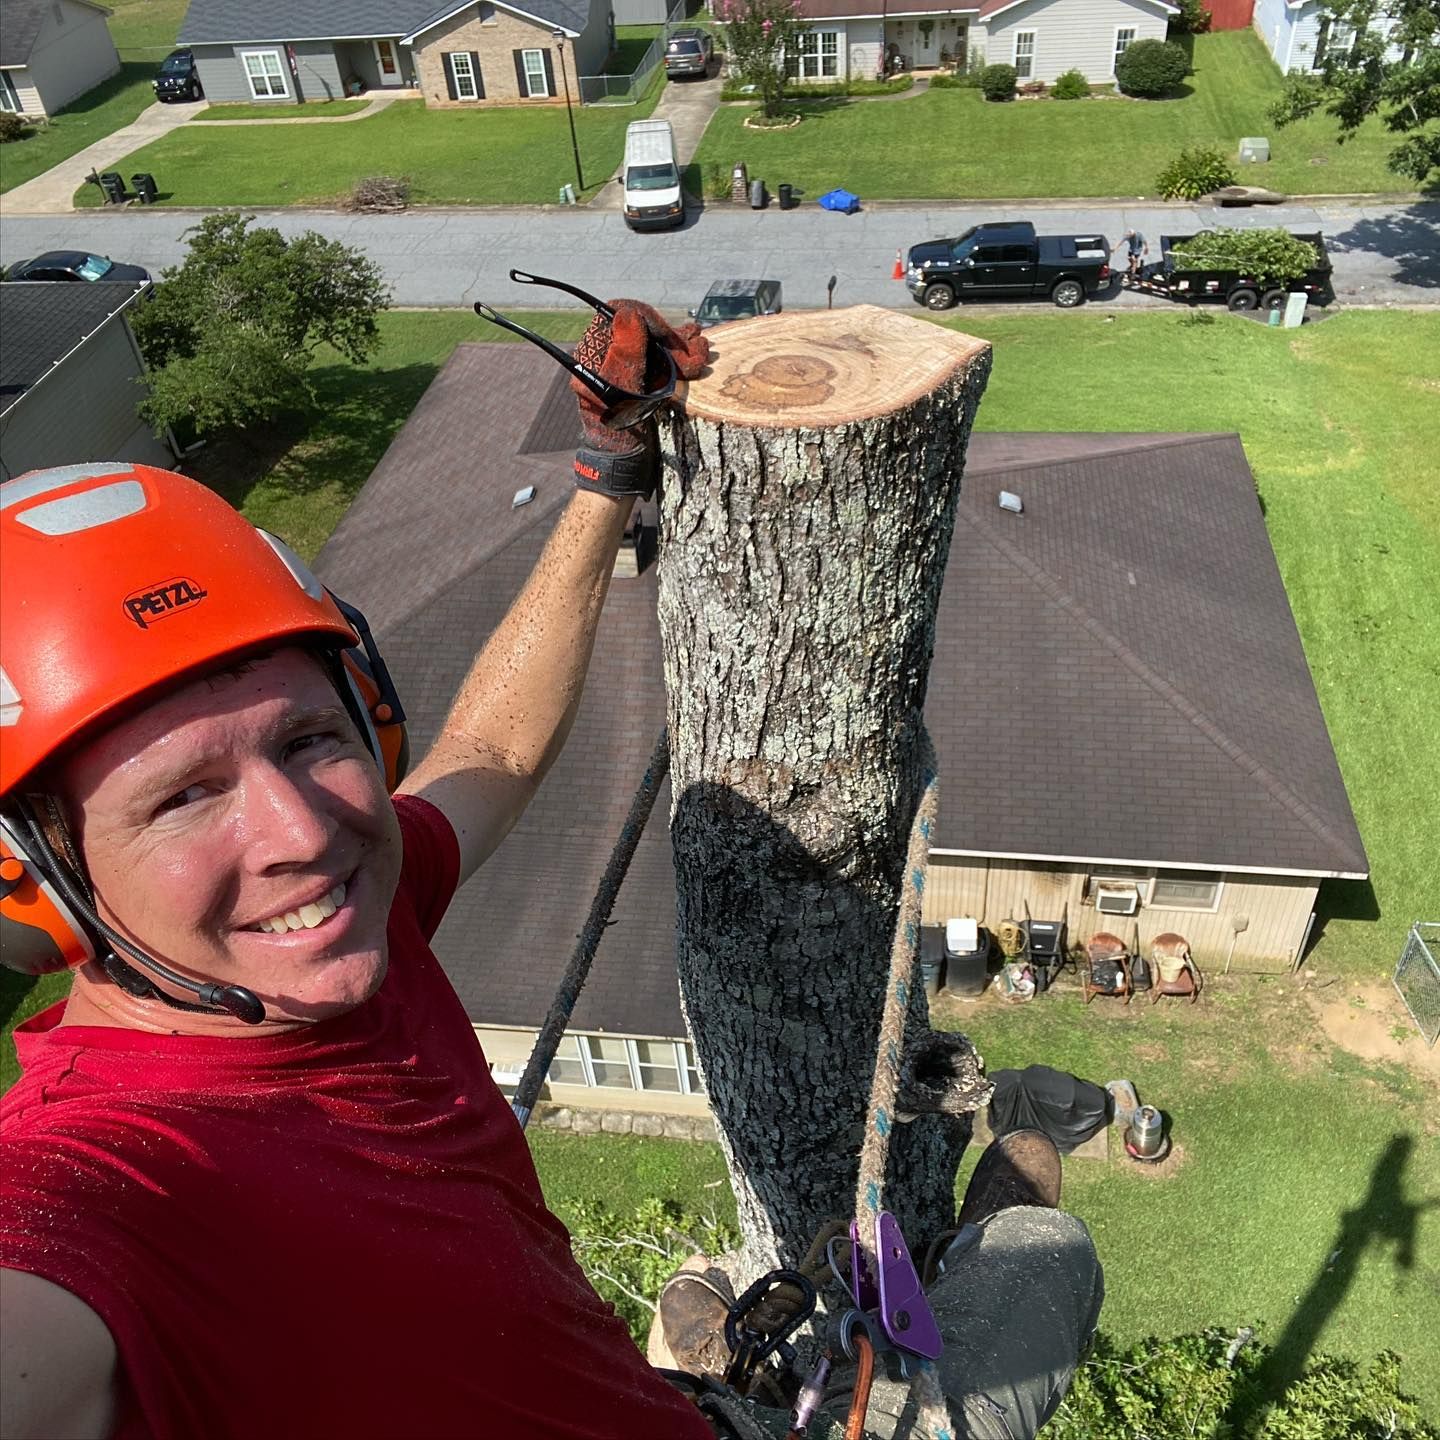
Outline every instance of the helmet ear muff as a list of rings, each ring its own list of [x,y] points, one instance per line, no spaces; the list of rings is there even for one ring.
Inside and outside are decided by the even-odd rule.
[[[84,920],[68,902],[53,879],[55,867],[61,863],[42,842],[37,845],[20,816],[7,809],[0,813],[0,953],[6,968],[35,977],[75,967],[97,958],[97,944]]]
[[[405,713],[392,679],[363,612],[331,592],[327,593],[355,634],[358,643],[339,653],[345,682],[372,755],[381,769],[388,791],[394,793],[409,769],[409,749]]]

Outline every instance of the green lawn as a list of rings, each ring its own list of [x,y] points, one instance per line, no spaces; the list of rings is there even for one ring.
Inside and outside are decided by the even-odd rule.
[[[172,47],[187,0],[112,0],[109,27],[122,61],[122,71],[78,100],[24,140],[0,147],[0,193],[12,189],[135,120],[154,100],[151,82],[160,62]],[[85,187],[99,201],[99,190]]]
[[[161,203],[195,206],[276,206],[326,203],[345,195],[358,180],[373,175],[409,176],[415,204],[494,204],[555,203],[561,186],[576,179],[564,107],[432,110],[421,101],[397,101],[381,112],[350,125],[327,128],[322,135],[304,126],[185,127],[131,154],[117,166],[124,174],[148,169],[162,186]],[[626,124],[649,114],[659,94],[659,84],[636,106],[576,107],[574,117],[588,193],[599,186],[621,161]],[[75,195],[77,206],[98,204],[100,193],[88,185]]]
[[[617,26],[615,30],[616,48],[604,66],[604,73],[615,75],[630,75],[637,69],[655,39],[664,28],[661,24]]]
[[[195,122],[210,122],[236,120],[300,120],[331,119],[365,110],[371,105],[373,96],[358,99],[309,101],[298,105],[268,103],[232,102],[210,105],[194,117]]]
[[[751,106],[723,106],[709,126],[694,160],[726,170],[743,159],[751,175],[802,187],[810,199],[838,185],[866,198],[1139,197],[1154,195],[1155,175],[1182,147],[1205,143],[1233,156],[1243,135],[1269,135],[1273,159],[1268,165],[1249,168],[1242,177],[1295,194],[1405,191],[1412,183],[1387,171],[1385,158],[1396,141],[1373,119],[1342,146],[1334,122],[1320,116],[1278,131],[1264,113],[1280,91],[1280,77],[1256,35],[1248,30],[1195,37],[1195,73],[1186,83],[1192,93],[1172,100],[1141,101],[1115,97],[1074,101],[985,102],[974,89],[939,90],[898,102],[850,100],[796,103],[807,118],[795,129],[765,133],[742,128]]]

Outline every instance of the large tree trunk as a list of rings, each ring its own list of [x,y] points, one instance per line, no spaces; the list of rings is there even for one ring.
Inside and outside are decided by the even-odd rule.
[[[743,1232],[741,1279],[801,1256],[824,1221],[850,1216],[907,838],[921,789],[918,756],[934,624],[971,424],[990,369],[988,345],[917,319],[865,306],[745,322],[715,330],[713,362],[662,439],[668,452],[658,587],[672,749],[673,835],[678,887],[678,955],[682,997],[729,1165]],[[895,1131],[886,1200],[914,1245],[953,1220],[953,1177],[969,1124],[925,1118]],[[929,1024],[923,986],[913,985],[907,1036]]]

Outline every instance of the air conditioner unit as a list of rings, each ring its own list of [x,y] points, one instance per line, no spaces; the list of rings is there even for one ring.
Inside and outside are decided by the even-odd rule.
[[[1136,915],[1139,905],[1139,892],[1136,886],[1128,884],[1116,884],[1104,883],[1097,886],[1095,892],[1095,906],[1099,912],[1112,915]]]

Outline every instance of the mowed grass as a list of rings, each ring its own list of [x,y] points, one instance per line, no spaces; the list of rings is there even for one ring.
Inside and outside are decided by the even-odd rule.
[[[123,64],[120,72],[71,104],[24,140],[0,146],[0,193],[12,189],[135,120],[155,100],[151,82],[160,62],[171,48],[186,7],[186,0],[112,0],[109,28]],[[87,186],[98,202],[99,191]]]
[[[371,106],[372,96],[358,99],[309,101],[298,105],[268,103],[230,102],[211,105],[193,117],[196,122],[216,122],[234,120],[302,120],[331,119],[358,113]]]
[[[1247,168],[1241,178],[1294,194],[1403,192],[1413,184],[1386,169],[1386,156],[1396,141],[1373,119],[1342,145],[1334,121],[1321,115],[1279,131],[1265,115],[1280,92],[1281,80],[1258,37],[1248,30],[1195,37],[1194,73],[1185,84],[1191,93],[1172,99],[1145,102],[1122,97],[989,103],[970,89],[937,90],[898,102],[848,101],[798,102],[792,107],[807,117],[794,129],[764,133],[742,127],[751,106],[722,106],[707,130],[694,160],[728,169],[743,159],[751,175],[801,186],[810,199],[840,185],[866,198],[1153,197],[1157,173],[1185,146],[1208,145],[1234,157],[1241,136],[1266,135],[1271,141],[1272,161]]]
[[[1078,993],[1065,987],[1023,1007],[990,999],[970,1007],[942,1001],[933,1018],[938,1027],[966,1030],[994,1070],[1044,1063],[1098,1082],[1125,1076],[1169,1116],[1178,1159],[1159,1173],[1135,1165],[1112,1150],[1112,1161],[1065,1160],[1062,1202],[1089,1225],[1107,1275],[1102,1330],[1122,1344],[1154,1335],[1248,1325],[1284,1356],[1278,1390],[1315,1350],[1366,1357],[1388,1347],[1402,1355],[1404,1387],[1440,1416],[1440,1352],[1433,1344],[1433,1301],[1440,1279],[1440,1151],[1425,1112],[1440,1096],[1395,1066],[1365,1066],[1318,1035],[1306,1009],[1284,983],[1248,977],[1215,981],[1202,1006],[1097,1003],[1082,1010]],[[686,1209],[734,1223],[719,1147],[610,1137],[581,1137],[531,1130],[528,1137],[548,1199],[565,1220],[585,1201],[628,1215],[648,1195],[674,1200]],[[981,1149],[971,1146],[956,1182],[961,1196]]]
[[[352,124],[316,130],[302,125],[184,127],[126,157],[116,169],[154,172],[161,187],[161,203],[194,206],[280,206],[330,203],[348,194],[356,182],[374,174],[409,178],[413,204],[554,204],[564,183],[574,184],[575,172],[565,107],[429,110],[422,101],[407,99]],[[636,106],[575,107],[574,119],[587,193],[602,184],[621,161],[626,124],[649,114],[659,93],[659,80],[645,100]],[[89,185],[75,195],[77,206],[94,205],[102,197]]]

